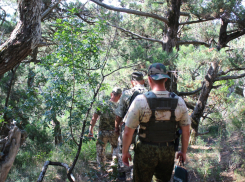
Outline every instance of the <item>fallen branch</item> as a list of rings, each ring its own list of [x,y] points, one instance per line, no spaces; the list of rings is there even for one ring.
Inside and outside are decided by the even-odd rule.
[[[44,164],[44,165],[37,181],[38,182],[42,182],[48,167],[48,165],[60,166],[66,168],[67,174],[70,169],[68,165],[64,163],[58,162],[46,161]],[[75,181],[75,178],[73,174],[70,175],[72,180]]]

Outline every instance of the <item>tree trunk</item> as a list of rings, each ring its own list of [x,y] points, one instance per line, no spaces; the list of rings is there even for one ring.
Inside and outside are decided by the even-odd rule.
[[[181,4],[181,0],[171,0],[171,7],[168,12],[168,21],[169,19],[167,34],[165,37],[166,44],[163,44],[163,50],[169,53],[172,52],[174,47],[176,46],[177,42],[177,35],[179,26],[180,8]]]
[[[55,140],[55,145],[58,145],[62,143],[62,137],[61,132],[60,123],[57,119],[55,114],[52,119],[53,119],[54,132]]]
[[[41,37],[41,0],[19,0],[19,9],[20,19],[15,29],[12,33],[10,38],[6,42],[0,46],[0,75],[2,75],[6,72],[12,69],[23,60],[27,57],[36,46],[40,43]]]
[[[18,0],[19,8],[19,21],[11,35],[9,39],[5,43],[0,46],[0,78],[5,73],[10,70],[11,70],[23,60],[28,56],[35,47],[40,43],[41,37],[41,0]],[[22,141],[21,138],[21,132],[16,125],[11,127],[13,128],[9,131],[8,135],[2,136],[1,141],[2,146],[1,150],[0,163],[0,182],[4,182],[6,178],[8,173],[12,166]]]
[[[9,132],[7,142],[6,140],[5,145],[3,149],[3,158],[0,158],[0,182],[4,182],[6,180],[8,173],[12,166],[19,149],[21,142],[21,131],[17,128],[19,127],[14,126]]]
[[[218,66],[217,62],[213,62],[210,67],[203,83],[202,90],[193,112],[191,115],[192,123],[191,125],[194,130],[195,136],[193,137],[196,137],[198,133],[198,128],[200,120],[200,119],[203,115],[203,112],[205,108],[208,98],[213,86],[214,80],[217,76],[218,70]],[[196,140],[192,138],[191,140],[194,141]]]

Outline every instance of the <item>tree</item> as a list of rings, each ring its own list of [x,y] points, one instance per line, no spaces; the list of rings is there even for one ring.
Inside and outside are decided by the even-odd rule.
[[[8,102],[16,70],[20,62],[24,60],[41,42],[41,19],[45,18],[52,10],[55,7],[59,4],[60,0],[56,3],[46,9],[43,13],[41,12],[42,2],[41,0],[33,1],[35,0],[24,0],[19,2],[19,12],[20,14],[19,21],[11,35],[11,36],[5,43],[0,46],[0,72],[1,78],[4,73],[12,69],[12,75],[11,80],[9,84],[9,91],[6,98],[5,104],[5,108],[8,107]],[[15,125],[11,125],[12,119],[8,118],[5,112],[1,117],[1,133],[3,136],[1,139],[1,143],[5,147],[1,147],[0,170],[0,180],[4,182],[17,154],[18,150],[20,146],[23,142],[27,134],[21,134],[21,130]],[[4,22],[6,16],[0,19]]]
[[[121,8],[109,5],[97,0],[90,0],[105,9],[127,14],[121,14],[124,18],[121,24],[117,22],[117,25],[110,23],[110,25],[116,27],[132,39],[143,40],[153,43],[157,43],[162,46],[162,50],[168,53],[172,53],[175,47],[179,51],[181,45],[203,45],[207,47],[216,47],[218,51],[223,48],[227,47],[227,43],[245,34],[244,17],[245,8],[241,3],[241,1],[233,1],[225,2],[221,0],[205,1],[195,2],[197,1],[185,1],[173,0],[165,2],[161,2],[150,0],[138,2],[131,0],[120,1]],[[214,87],[214,83],[219,80],[235,79],[240,78],[245,76],[244,74],[224,77],[222,76],[233,71],[244,70],[244,67],[237,67],[218,73],[221,68],[215,60],[211,65],[200,88],[188,93],[181,92],[177,90],[177,86],[172,87],[174,92],[176,92],[183,96],[200,92],[199,98],[191,116],[194,136],[198,136],[198,126],[204,110],[211,91]],[[216,22],[212,25],[217,27],[218,23],[217,20],[221,20],[220,30],[217,36],[209,36],[205,38],[205,40],[194,38],[197,37],[202,38],[202,32],[191,34],[187,34],[195,24],[199,24],[199,27],[207,22]],[[151,26],[155,26],[159,30],[148,31],[142,24],[142,22],[151,22]],[[176,70],[176,66],[169,61],[166,65],[170,65],[169,70]],[[177,76],[172,76],[172,82],[168,85],[176,85],[177,80]],[[133,20],[140,27],[136,29],[132,24]],[[136,32],[126,28],[130,28],[139,32]],[[152,32],[155,32],[155,34],[148,35]],[[113,19],[108,18],[108,22]],[[101,9],[102,13],[106,10]],[[146,48],[145,51],[149,51]]]

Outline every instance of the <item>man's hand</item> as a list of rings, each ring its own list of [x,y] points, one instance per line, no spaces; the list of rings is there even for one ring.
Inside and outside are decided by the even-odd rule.
[[[117,135],[119,135],[119,128],[117,128],[119,127],[115,128],[115,130],[114,130]]]
[[[129,166],[129,163],[128,158],[131,162],[132,159],[130,154],[129,153],[128,151],[125,155],[123,152],[122,157],[122,159],[123,163],[127,166]]]
[[[91,138],[88,140],[92,140],[90,139],[93,138],[93,128],[92,130],[90,126],[88,137]]]
[[[184,153],[180,151],[180,153],[179,151],[176,157],[178,159],[179,159],[180,162],[185,162],[186,160],[186,153]]]

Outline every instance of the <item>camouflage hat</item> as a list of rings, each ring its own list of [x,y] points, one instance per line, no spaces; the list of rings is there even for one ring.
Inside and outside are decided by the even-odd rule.
[[[132,80],[140,81],[143,80],[143,74],[140,72],[133,72],[131,77],[131,81]]]
[[[118,93],[116,94],[121,94],[122,92],[121,88],[117,87],[114,87],[112,91],[113,92]]]
[[[150,66],[148,70],[148,77],[149,75],[152,79],[157,80],[159,80],[165,78],[169,78],[170,80],[170,78],[167,74],[166,68],[163,64],[159,63],[154,63],[151,65]]]

